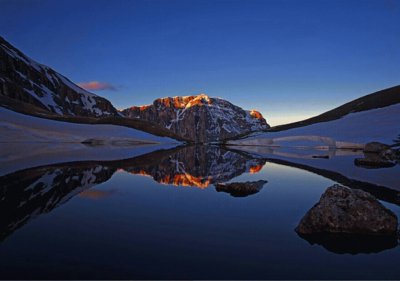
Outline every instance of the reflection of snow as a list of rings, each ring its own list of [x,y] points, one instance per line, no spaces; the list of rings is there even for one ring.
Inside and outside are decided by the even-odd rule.
[[[232,148],[241,150],[249,153],[255,157],[261,158],[278,159],[288,161],[293,163],[305,165],[316,168],[338,173],[350,179],[371,183],[377,185],[383,186],[400,191],[400,183],[397,176],[400,174],[400,165],[387,169],[367,169],[355,166],[354,163],[354,158],[362,157],[363,153],[359,151],[343,150],[315,150],[309,149],[307,150],[291,148],[276,148],[257,146],[233,146]],[[312,155],[322,155],[329,155],[330,159],[313,158]]]

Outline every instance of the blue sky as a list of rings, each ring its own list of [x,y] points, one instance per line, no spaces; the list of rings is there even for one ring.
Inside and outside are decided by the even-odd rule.
[[[312,116],[368,93],[400,84],[400,0],[320,0],[310,1],[288,0],[264,1],[194,0],[179,1],[169,0],[150,1],[86,0],[51,1],[37,0],[0,0],[2,15],[0,19],[0,35],[32,58],[55,69],[77,83],[82,82],[97,81],[113,86],[109,89],[94,92],[111,100],[118,109],[135,105],[148,104],[158,97],[196,94],[204,92],[211,96],[224,98],[246,109],[258,109],[272,125],[294,121]]]

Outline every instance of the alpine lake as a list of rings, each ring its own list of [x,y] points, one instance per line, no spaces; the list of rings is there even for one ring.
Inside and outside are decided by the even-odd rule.
[[[125,147],[123,152],[116,151],[106,160],[99,160],[100,148],[86,147],[94,152],[84,157],[79,153],[68,153],[71,147],[59,148],[51,155],[32,152],[41,150],[35,145],[12,146],[2,143],[0,189],[0,279],[400,279],[398,264],[400,253],[397,240],[381,240],[375,243],[356,239],[344,241],[326,239],[312,240],[299,236],[294,230],[308,210],[316,204],[326,189],[336,183],[371,193],[386,207],[400,216],[400,165],[377,169],[355,166],[354,159],[362,156],[360,151],[205,146],[184,146],[161,148],[136,147],[134,154],[124,153],[133,149]],[[249,190],[223,188],[228,183],[257,182],[266,181]],[[40,149],[47,150],[46,144]]]

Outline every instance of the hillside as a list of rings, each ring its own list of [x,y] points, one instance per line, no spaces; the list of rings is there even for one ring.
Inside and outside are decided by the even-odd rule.
[[[348,114],[358,112],[374,109],[381,108],[391,105],[395,104],[400,103],[400,85],[389,88],[367,95],[363,96],[324,113],[314,117],[300,121],[295,122],[287,124],[275,126],[269,129],[268,131],[275,132],[306,126],[322,122],[326,122],[338,119]]]
[[[363,148],[366,143],[376,141],[388,144],[392,144],[394,139],[400,134],[400,102],[389,106],[356,112],[350,113],[340,118],[329,121],[315,123],[310,125],[273,132],[259,132],[240,139],[228,141],[229,144],[236,145],[284,146],[312,146],[316,147],[325,146],[333,148]]]
[[[4,96],[17,101],[24,102],[33,105],[53,114],[64,116],[85,116],[90,117],[117,116],[118,112],[108,100],[91,93],[81,88],[59,73],[47,66],[38,63],[31,59],[9,43],[4,38],[0,37],[0,96]]]
[[[67,78],[49,67],[39,63],[31,59],[0,36],[0,106],[21,113],[43,118],[74,123],[93,124],[105,124],[118,125],[139,130],[162,137],[164,136],[184,141],[186,140],[180,137],[169,130],[154,123],[136,119],[124,118],[121,115],[108,100],[84,90],[72,82]]]
[[[101,144],[126,145],[127,144],[148,144],[171,143],[177,143],[177,141],[166,137],[161,137],[135,129],[121,126],[101,124],[79,124],[68,122],[64,122],[31,116],[19,113],[0,107],[0,142],[6,143],[37,142],[44,142],[48,143],[53,142],[76,143]]]

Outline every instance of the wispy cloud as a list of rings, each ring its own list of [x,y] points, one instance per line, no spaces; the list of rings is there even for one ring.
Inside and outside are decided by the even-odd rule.
[[[86,90],[98,91],[105,90],[117,90],[117,88],[109,83],[97,81],[91,81],[87,82],[81,82],[77,84],[82,88]]]

